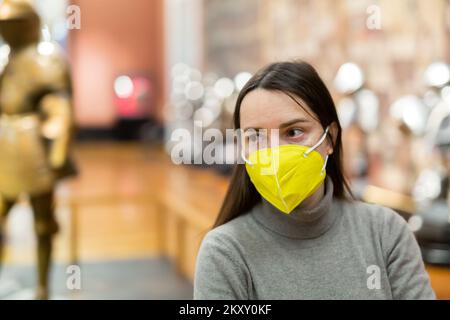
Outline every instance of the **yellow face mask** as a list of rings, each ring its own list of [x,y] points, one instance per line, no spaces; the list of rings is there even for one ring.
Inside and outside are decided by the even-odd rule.
[[[325,169],[328,158],[328,155],[324,161],[321,154],[314,150],[321,145],[328,134],[329,128],[327,127],[323,135],[316,145],[312,147],[297,145],[281,145],[276,147],[261,149],[251,153],[248,159],[243,156],[246,163],[246,170],[252,182],[259,193],[270,203],[279,210],[287,214],[291,213],[302,201],[314,193],[325,179],[326,175]]]

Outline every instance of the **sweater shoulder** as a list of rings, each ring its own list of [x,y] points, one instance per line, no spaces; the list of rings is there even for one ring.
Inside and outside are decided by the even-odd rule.
[[[407,221],[396,212],[389,208],[375,204],[372,204],[360,201],[354,201],[343,204],[344,208],[343,212],[347,223],[353,226],[353,230],[362,237],[368,237],[372,239],[379,239],[382,249],[386,252],[399,241],[400,238],[411,237],[412,231],[409,229]]]
[[[251,230],[254,226],[254,222],[249,213],[246,213],[240,216],[239,216],[228,222],[209,231],[204,238],[203,242],[205,243],[219,245],[225,243],[229,245],[236,245],[240,243],[251,235]]]
[[[244,268],[245,252],[247,252],[248,246],[258,241],[254,235],[252,235],[252,231],[254,228],[254,222],[248,213],[246,213],[230,221],[207,232],[202,241],[201,244],[196,264],[201,265],[210,260],[214,260],[221,261],[222,267],[225,265],[230,264]]]
[[[347,202],[342,202],[344,210],[343,211],[347,214],[350,219],[357,219],[367,223],[374,223],[382,225],[389,225],[397,227],[403,227],[407,225],[406,221],[401,217],[398,213],[391,209],[380,205],[359,201],[351,201]]]

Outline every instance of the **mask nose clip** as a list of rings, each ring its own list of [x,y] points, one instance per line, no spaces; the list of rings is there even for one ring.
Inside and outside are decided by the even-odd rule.
[[[320,139],[315,145],[310,148],[304,153],[303,152],[303,157],[305,157],[305,158],[313,151],[323,143],[326,138],[328,133],[329,133],[329,126],[327,126],[324,133]],[[241,157],[244,161],[247,164],[253,167],[254,166],[252,162],[245,158],[244,151],[242,148],[241,150]],[[323,173],[324,172],[328,161],[329,156],[328,154],[325,160],[324,165],[321,172]]]

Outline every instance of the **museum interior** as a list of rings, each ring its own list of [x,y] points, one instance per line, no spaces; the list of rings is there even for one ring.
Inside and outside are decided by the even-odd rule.
[[[450,299],[450,0],[364,0],[356,1],[332,0],[1,0],[0,5],[0,192],[0,299],[24,300],[39,299],[69,300],[86,299],[192,299],[197,255],[204,236],[213,226],[227,191],[236,158],[235,140],[203,138],[202,134],[213,128],[225,135],[227,129],[233,129],[233,115],[239,92],[258,70],[271,62],[301,59],[313,65],[323,79],[335,102],[342,129],[345,174],[357,199],[391,208],[406,221],[416,238],[437,299]],[[201,161],[207,146],[226,161],[209,162]],[[194,138],[181,142],[177,140],[180,130]],[[174,155],[181,143],[184,151],[181,163]]]

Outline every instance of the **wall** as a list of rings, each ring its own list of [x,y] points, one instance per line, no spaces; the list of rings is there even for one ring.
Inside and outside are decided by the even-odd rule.
[[[349,61],[355,61],[366,71],[368,86],[382,94],[389,103],[400,95],[418,91],[423,88],[422,77],[426,66],[436,60],[450,60],[450,0],[402,0],[394,1],[384,0],[338,1],[318,0],[270,0],[264,1],[250,0],[238,6],[228,1],[214,0],[205,0],[205,44],[206,70],[231,77],[241,71],[255,71],[269,62],[288,59],[300,58],[313,63],[327,84],[331,84],[340,64]],[[381,29],[370,30],[366,25],[370,10],[374,6],[380,9]]]
[[[72,3],[81,7],[81,30],[71,30],[69,34],[69,57],[71,61],[74,84],[74,98],[77,124],[81,127],[106,127],[111,125],[115,118],[115,111],[113,91],[113,85],[115,77],[123,73],[136,72],[148,72],[154,79],[157,86],[156,107],[159,114],[164,103],[165,90],[164,49],[164,0],[73,0]]]

